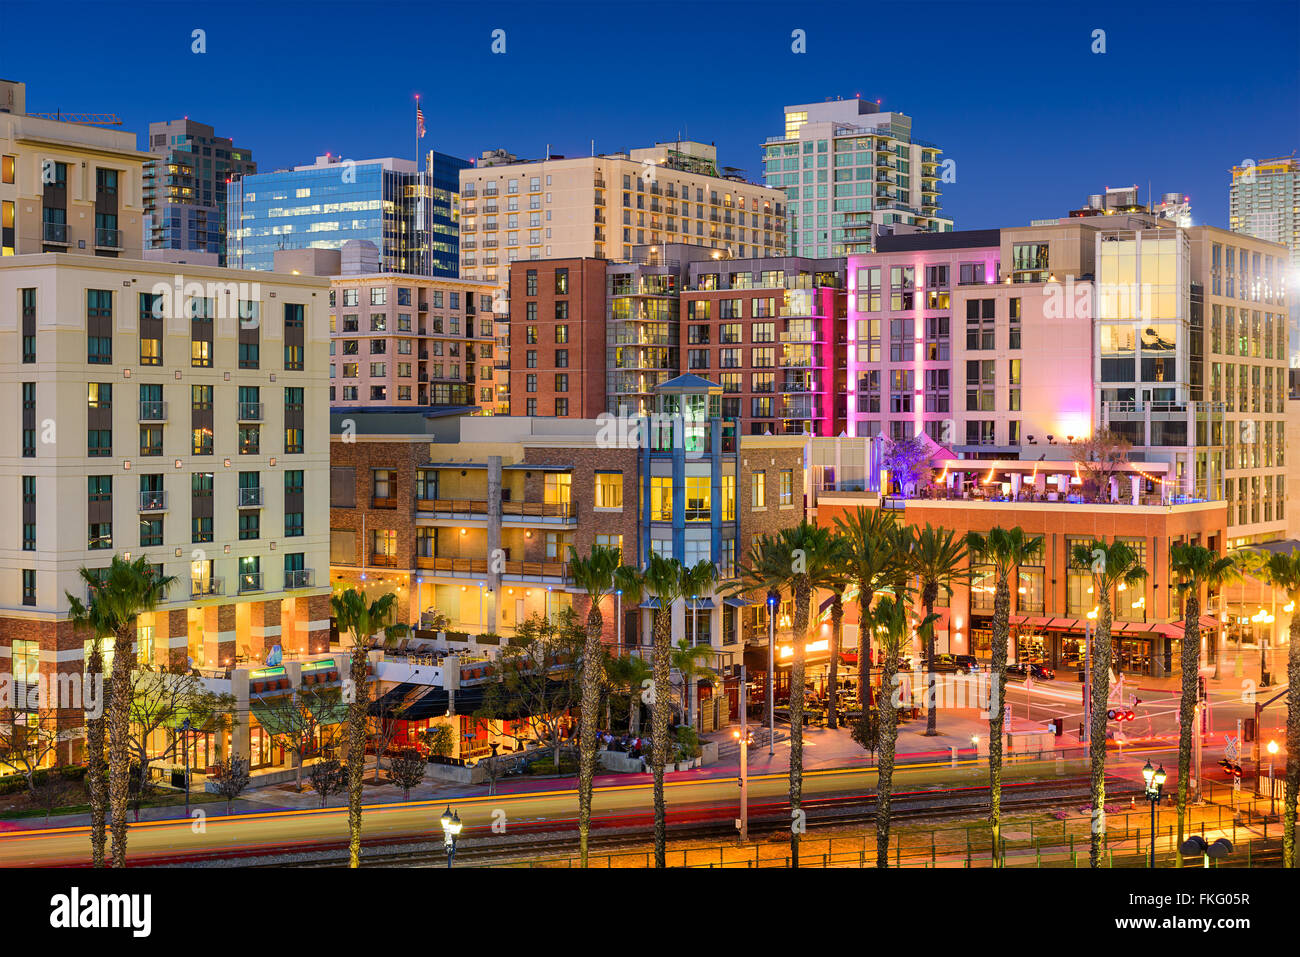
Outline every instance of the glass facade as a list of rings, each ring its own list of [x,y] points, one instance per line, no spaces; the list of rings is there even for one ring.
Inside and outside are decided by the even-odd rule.
[[[471,165],[466,161],[435,152],[429,154],[430,167],[418,175],[407,162],[405,170],[391,168],[391,161],[333,162],[323,165],[249,176],[230,185],[227,211],[231,266],[271,271],[276,250],[311,248],[340,249],[349,239],[372,243],[378,253],[380,271],[453,278],[457,276],[459,248],[455,192],[459,170]]]

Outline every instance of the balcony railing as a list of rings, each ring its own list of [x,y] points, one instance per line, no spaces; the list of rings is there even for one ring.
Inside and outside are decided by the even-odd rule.
[[[243,422],[261,422],[263,417],[263,404],[259,402],[238,402],[238,421]]]
[[[259,487],[242,487],[238,489],[238,508],[260,508],[263,504],[263,488]]]
[[[393,554],[371,552],[369,565],[376,567],[395,568],[398,566],[397,556]]]
[[[167,491],[163,490],[147,490],[139,492],[139,512],[148,512],[165,511],[168,507]]]
[[[259,572],[251,572],[247,573],[240,573],[238,577],[238,592],[242,594],[250,592],[258,592],[263,590],[263,573]]]
[[[371,503],[371,507],[375,509],[397,509],[397,499],[393,496],[377,496],[372,496]]]
[[[139,422],[158,422],[167,420],[167,403],[160,400],[148,400],[139,402]]]
[[[61,245],[70,245],[69,224],[46,222],[43,225],[43,240],[45,243]]]
[[[100,228],[96,228],[96,235],[95,244],[97,248],[106,249],[122,249],[122,231],[117,229]]]
[[[573,503],[547,503],[502,501],[501,506],[501,515],[506,518],[573,518],[575,511]],[[486,500],[416,499],[416,510],[451,515],[488,515],[488,504]]]
[[[285,572],[285,589],[294,589],[312,587],[313,583],[313,569],[287,569]]]
[[[208,577],[204,578],[195,578],[191,580],[191,596],[195,598],[211,596],[219,596],[224,594],[224,580],[217,577]]]
[[[458,576],[468,576],[487,575],[489,571],[489,562],[485,559],[456,558],[417,556],[416,561],[417,568]],[[505,561],[502,567],[502,574],[507,577],[529,579],[539,579],[550,578],[563,579],[568,577],[567,562],[539,562]]]

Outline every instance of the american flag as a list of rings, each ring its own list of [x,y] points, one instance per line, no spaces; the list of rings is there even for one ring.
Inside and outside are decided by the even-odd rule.
[[[417,138],[422,138],[425,134],[425,121],[424,114],[417,99],[416,121],[417,131]]]

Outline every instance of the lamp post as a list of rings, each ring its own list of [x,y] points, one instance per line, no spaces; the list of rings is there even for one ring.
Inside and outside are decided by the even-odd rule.
[[[740,756],[740,775],[739,779],[740,799],[740,816],[737,822],[741,844],[747,843],[748,837],[747,751],[749,742],[749,734],[747,726],[746,672],[742,662],[740,669],[739,701],[740,725],[739,732],[732,732],[739,742]]]
[[[1141,771],[1146,782],[1145,794],[1150,803],[1151,813],[1151,845],[1149,867],[1155,868],[1156,824],[1156,809],[1161,797],[1166,775],[1162,764],[1154,770],[1149,760]]]
[[[190,719],[186,717],[179,727],[182,733],[182,745],[184,769],[185,815],[187,819],[190,815],[190,776],[189,767],[188,734],[192,727]]]
[[[452,868],[456,847],[457,838],[463,827],[457,812],[453,812],[449,806],[439,820],[444,833],[444,845],[447,856],[447,867]]]
[[[767,597],[769,628],[767,687],[767,706],[769,729],[769,757],[774,756],[774,687],[775,681],[774,664],[775,618],[779,600],[779,593],[775,590],[769,590]]]
[[[622,640],[622,633],[623,627],[621,609],[621,597],[622,593],[621,589],[617,589],[615,593],[616,597],[616,616],[617,642],[621,653],[623,641]]]
[[[1275,740],[1270,740],[1267,746],[1267,750],[1269,754],[1269,781],[1270,803],[1270,815],[1276,815],[1276,808],[1274,782],[1274,757],[1278,752],[1278,746]],[[1257,735],[1259,730],[1257,727],[1256,731]]]

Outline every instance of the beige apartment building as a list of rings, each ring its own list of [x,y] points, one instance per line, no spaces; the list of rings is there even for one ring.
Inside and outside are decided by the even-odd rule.
[[[47,252],[130,259],[141,259],[143,224],[142,171],[151,154],[136,150],[135,133],[27,115],[25,83],[0,80],[0,221],[0,256]]]
[[[0,260],[0,497],[0,647],[0,669],[21,684],[82,672],[85,636],[71,627],[66,592],[86,598],[80,568],[106,568],[115,555],[147,561],[178,580],[160,609],[138,621],[138,654],[142,665],[200,668],[219,676],[244,662],[261,661],[276,644],[288,655],[328,651],[328,436],[327,281],[317,278],[56,254],[36,254]],[[76,711],[59,711],[58,720],[72,730],[82,723]],[[65,759],[77,760],[75,742]]]
[[[560,258],[630,259],[633,246],[677,242],[729,251],[736,259],[783,255],[785,251],[785,193],[720,173],[714,146],[682,140],[621,153],[527,161],[501,150],[485,152],[475,167],[461,171],[460,262],[462,278],[494,280],[505,287],[511,261]]]

